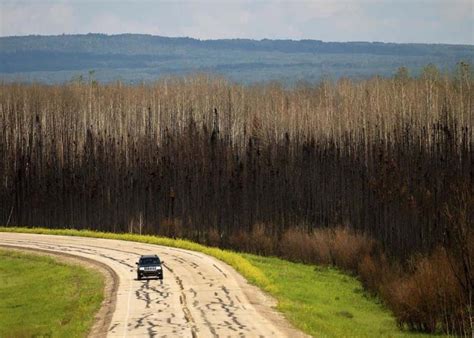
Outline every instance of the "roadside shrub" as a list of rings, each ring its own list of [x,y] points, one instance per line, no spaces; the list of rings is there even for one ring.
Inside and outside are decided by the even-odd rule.
[[[314,262],[318,264],[325,265],[330,265],[333,261],[331,250],[332,243],[331,238],[331,234],[329,230],[324,232],[320,231],[316,231],[311,234],[310,238],[312,246],[314,249]]]
[[[275,254],[275,249],[277,246],[276,238],[272,234],[270,225],[263,223],[257,223],[252,226],[252,229],[249,233],[241,230],[232,233],[228,240],[229,248],[240,251],[269,256]]]
[[[281,255],[289,260],[326,265],[334,265],[351,272],[357,273],[360,261],[367,255],[375,254],[377,246],[375,241],[367,236],[356,233],[345,227],[317,229],[309,233],[301,229],[295,228],[291,228],[285,232],[280,242],[279,247]]]
[[[253,226],[252,232],[250,238],[250,252],[252,252],[261,255],[270,255],[274,254],[274,250],[275,242],[272,235],[270,231],[271,227],[264,223],[258,223]]]
[[[282,256],[290,260],[306,263],[326,265],[331,265],[334,263],[334,259],[332,255],[332,251],[334,242],[334,229],[320,229],[310,232],[308,232],[300,228],[289,228],[284,234],[279,245],[280,252]]]
[[[365,255],[359,263],[358,270],[358,275],[365,288],[372,294],[380,294],[381,288],[388,283],[400,277],[400,269],[397,263],[390,264],[385,255],[382,253],[378,255]]]
[[[294,228],[286,231],[282,237],[279,244],[279,248],[281,255],[287,259],[294,261],[306,263],[330,264],[331,262],[328,243],[317,238],[311,234],[299,229]]]
[[[413,259],[409,265],[409,270],[401,277],[382,287],[383,298],[393,312],[399,325],[414,330],[433,333],[440,329],[445,333],[458,334],[466,334],[470,331],[469,327],[472,320],[469,316],[469,304],[463,293],[462,288],[456,275],[459,267],[451,265],[449,255],[444,248],[438,248],[430,256],[420,256]]]
[[[338,227],[331,231],[331,255],[333,262],[333,264],[343,269],[357,273],[359,262],[367,255],[371,255],[375,254],[376,246],[376,242],[368,236],[361,234],[359,234],[345,227]],[[317,231],[314,235],[318,236]]]

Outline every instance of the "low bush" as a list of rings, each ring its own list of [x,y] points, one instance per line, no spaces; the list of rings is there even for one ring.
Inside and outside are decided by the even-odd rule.
[[[360,260],[367,255],[372,255],[376,252],[377,248],[376,242],[367,236],[356,233],[344,227],[318,229],[309,233],[302,230],[292,228],[285,232],[280,243],[279,248],[281,255],[286,258],[295,261],[307,263],[313,263],[325,265],[334,265],[349,271],[357,272]]]
[[[320,237],[316,237],[312,233],[308,233],[297,229],[290,229],[283,235],[279,246],[280,252],[283,257],[292,261],[307,263],[315,263],[327,265],[331,265],[331,257],[329,249],[329,243]]]
[[[394,262],[390,263],[384,253],[381,253],[377,255],[365,255],[361,260],[358,266],[357,273],[364,287],[370,292],[376,294],[380,294],[380,288],[384,285],[386,285],[399,278],[401,274],[400,266]]]
[[[234,250],[261,255],[270,256],[275,254],[277,245],[275,237],[270,232],[271,227],[263,223],[258,223],[253,225],[251,231],[247,232],[240,230],[233,233],[229,236],[228,242],[228,246]]]
[[[272,227],[268,227],[265,223],[258,223],[253,226],[250,238],[249,237],[250,244],[247,252],[252,252],[257,254],[266,256],[273,255],[275,251],[274,246],[275,246],[275,242],[272,235],[268,230]]]
[[[459,274],[459,266],[453,264],[448,252],[443,248],[437,248],[431,255],[415,257],[409,264],[409,270],[399,278],[393,280],[385,285],[381,285],[381,293],[384,299],[394,313],[398,323],[401,327],[405,326],[412,330],[433,333],[440,329],[444,332],[450,334],[465,334],[472,333],[472,317],[469,300],[465,294],[458,278]]]
[[[376,242],[368,236],[354,232],[344,227],[338,227],[331,231],[332,235],[331,247],[330,248],[333,264],[345,270],[357,272],[360,260],[367,255],[374,255],[376,251]],[[318,237],[318,232],[316,232],[314,236]]]

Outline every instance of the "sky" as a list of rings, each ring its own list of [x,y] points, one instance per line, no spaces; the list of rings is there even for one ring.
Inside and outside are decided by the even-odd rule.
[[[316,39],[326,41],[365,41],[474,44],[474,0],[366,0],[260,1],[225,0],[217,1],[200,0],[184,1],[136,0],[0,0],[0,36],[25,35],[34,34],[45,35],[95,33],[115,34],[126,33],[140,33],[165,36],[185,36],[202,39],[239,38],[264,39]]]

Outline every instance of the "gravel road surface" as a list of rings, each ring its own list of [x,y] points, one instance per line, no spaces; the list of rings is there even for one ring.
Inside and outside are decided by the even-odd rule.
[[[26,248],[73,256],[95,262],[114,271],[115,292],[111,299],[103,304],[114,311],[105,322],[99,336],[116,337],[297,337],[306,336],[296,330],[277,312],[273,308],[275,301],[248,282],[230,266],[212,257],[196,252],[162,246],[115,240],[61,236],[7,233],[0,233],[0,245]],[[138,281],[136,277],[136,267],[135,263],[141,254],[158,254],[164,262],[164,280],[151,279]],[[101,317],[96,320],[101,323]],[[108,313],[102,309],[101,313]]]

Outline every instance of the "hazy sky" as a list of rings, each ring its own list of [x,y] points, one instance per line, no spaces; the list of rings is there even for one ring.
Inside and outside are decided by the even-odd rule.
[[[452,43],[474,44],[474,0],[349,0],[335,1],[325,0],[303,1],[239,1],[235,0],[211,1],[156,1],[130,0],[126,1],[106,0],[25,0],[21,1],[0,0],[0,36],[39,34],[63,34],[98,32],[110,34],[125,33],[143,33],[167,36],[186,36],[204,39],[231,38],[247,38],[260,39],[264,38],[317,39],[328,41],[370,41]]]

